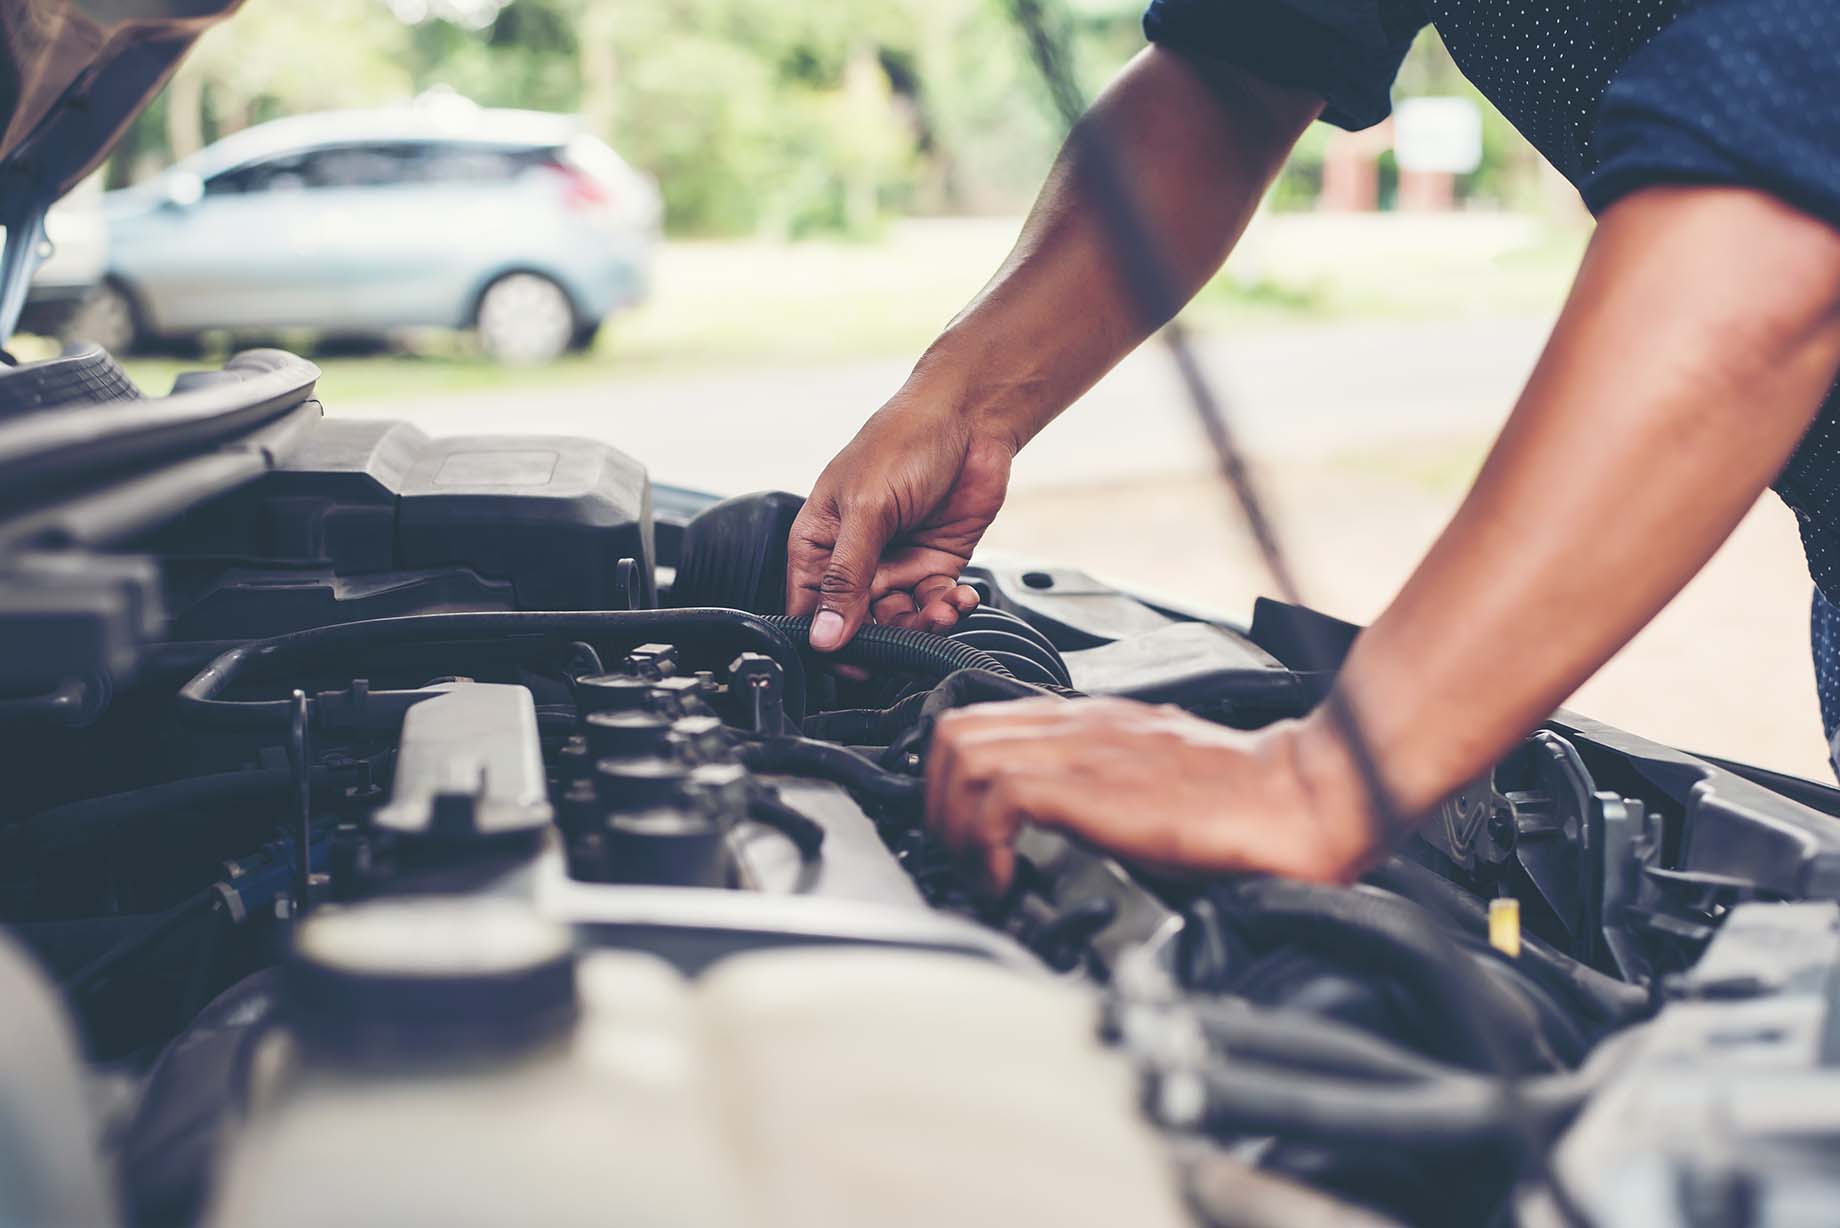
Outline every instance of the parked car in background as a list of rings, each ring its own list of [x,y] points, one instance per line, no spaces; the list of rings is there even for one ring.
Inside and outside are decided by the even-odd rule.
[[[660,199],[654,184],[567,116],[483,108],[451,95],[389,109],[321,113],[273,121],[223,139],[145,183],[104,196],[110,253],[102,300],[89,308],[95,321],[114,320],[117,335],[91,337],[116,352],[154,341],[184,341],[210,329],[257,332],[297,328],[345,337],[376,336],[412,327],[474,328],[485,353],[507,363],[540,363],[591,344],[604,317],[644,299],[659,229]]]

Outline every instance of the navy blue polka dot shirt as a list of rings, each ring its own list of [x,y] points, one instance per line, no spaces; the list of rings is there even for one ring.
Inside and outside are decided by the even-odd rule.
[[[1279,84],[1308,89],[1326,100],[1324,120],[1351,130],[1373,125],[1389,115],[1392,80],[1419,29],[1432,23],[1462,71],[1574,186],[1595,213],[1636,189],[1669,182],[1757,187],[1840,228],[1840,0],[1153,0],[1143,22],[1148,39],[1192,58],[1205,71],[1210,62],[1226,62]],[[1840,722],[1840,392],[1837,388],[1773,485],[1797,518],[1816,589],[1813,618],[1817,682],[1830,742]]]

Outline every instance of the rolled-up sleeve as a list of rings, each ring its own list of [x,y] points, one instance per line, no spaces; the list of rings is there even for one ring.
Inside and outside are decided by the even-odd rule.
[[[1600,103],[1594,135],[1595,166],[1580,187],[1588,206],[1599,212],[1631,192],[1650,185],[1692,183],[1743,186],[1764,190],[1840,228],[1840,6],[1829,0],[1711,0],[1679,17],[1631,58],[1611,82]]]
[[[1203,64],[1225,62],[1278,85],[1308,90],[1326,100],[1323,120],[1352,131],[1372,126],[1391,114],[1391,87],[1404,57],[1426,16],[1409,0],[1152,0],[1142,23],[1148,40]]]

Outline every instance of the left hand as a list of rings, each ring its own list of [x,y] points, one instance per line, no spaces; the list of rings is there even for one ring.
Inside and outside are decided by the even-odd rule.
[[[1210,872],[1264,872],[1307,880],[1343,882],[1353,879],[1372,852],[1373,838],[1360,783],[1339,747],[1306,722],[1287,722],[1253,733],[1225,729],[1175,709],[1116,699],[1043,699],[979,705],[946,714],[936,729],[927,765],[927,822],[950,848],[980,866],[993,890],[1006,888],[1014,871],[1013,841],[1024,822],[1065,831],[1131,860],[1170,869]]]

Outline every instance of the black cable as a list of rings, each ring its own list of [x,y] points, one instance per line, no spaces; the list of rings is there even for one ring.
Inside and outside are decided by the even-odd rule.
[[[810,738],[849,744],[886,746],[910,728],[919,717],[929,691],[908,695],[887,708],[834,709],[808,716],[803,723],[803,734]]]
[[[739,749],[741,760],[752,771],[817,777],[842,786],[858,800],[911,814],[917,814],[924,802],[924,781],[886,771],[870,760],[843,747],[800,737],[780,736],[743,744]]]

